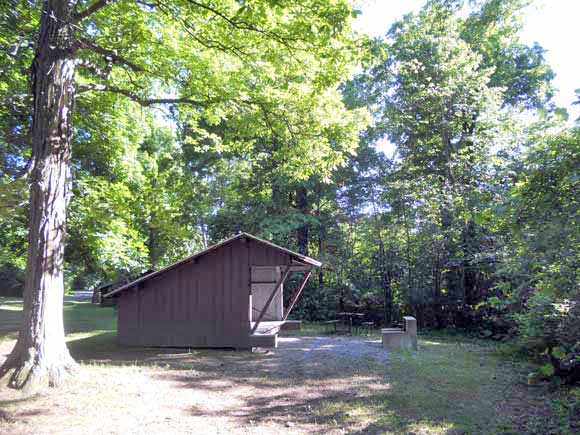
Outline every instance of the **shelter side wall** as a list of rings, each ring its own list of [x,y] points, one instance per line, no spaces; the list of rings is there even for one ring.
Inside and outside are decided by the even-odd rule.
[[[117,325],[118,333],[118,340],[120,344],[134,344],[135,337],[138,336],[139,328],[139,319],[138,298],[135,290],[131,289],[120,295],[118,302],[118,321]]]
[[[293,263],[290,255],[251,239],[240,238],[141,283],[138,289],[129,289],[119,295],[119,317],[118,336],[121,343],[129,345],[191,347],[228,347],[249,348],[251,266],[284,266]]]
[[[121,343],[128,344],[150,346],[201,347],[249,347],[248,305],[249,301],[249,275],[247,242],[236,241],[199,258],[194,262],[187,263],[145,282],[144,287],[137,292],[129,290],[120,296],[119,315],[119,339]]]

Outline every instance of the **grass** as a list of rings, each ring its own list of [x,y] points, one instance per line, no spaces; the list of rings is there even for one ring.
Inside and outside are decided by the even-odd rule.
[[[364,433],[410,433],[418,431],[423,434],[460,433],[501,433],[503,427],[509,427],[511,423],[508,416],[497,416],[497,406],[501,398],[506,397],[506,386],[498,378],[498,361],[488,357],[483,365],[480,364],[480,348],[475,352],[465,346],[438,340],[422,339],[419,353],[402,352],[391,354],[389,364],[385,374],[388,387],[378,394],[368,394],[356,400],[350,400],[325,402],[319,412],[346,420],[360,419],[368,421]],[[372,385],[363,388],[372,389]]]
[[[66,338],[68,343],[76,342],[90,338],[104,335],[108,337],[108,342],[114,342],[114,336],[116,332],[116,315],[113,307],[101,307],[87,302],[69,301],[64,302],[64,319]],[[22,300],[14,298],[0,297],[0,342],[6,339],[11,339],[15,338],[15,334],[18,329],[22,310]]]
[[[547,382],[533,387],[526,384],[527,374],[535,368],[509,344],[471,338],[460,334],[452,335],[436,331],[419,335],[419,352],[394,352],[390,354],[389,364],[385,374],[389,387],[385,392],[357,400],[333,401],[325,402],[319,412],[336,420],[368,419],[369,423],[365,433],[478,434],[571,434],[580,432],[580,388],[560,388]],[[301,331],[290,331],[295,335],[313,336],[332,333],[332,329],[323,324],[305,322]],[[376,329],[359,335],[380,338],[380,330]]]
[[[86,302],[72,301],[64,301],[64,314],[65,328],[71,332],[78,332],[82,331],[87,332],[97,329],[116,330],[116,316],[114,307],[103,307]],[[19,314],[22,312],[22,300],[16,298],[0,297],[0,330],[7,319],[6,316],[7,312]]]
[[[442,334],[426,334],[419,338],[419,352],[391,352],[386,363],[372,355],[328,354],[306,358],[316,352],[294,355],[289,363],[280,358],[283,348],[269,354],[261,354],[200,350],[123,348],[116,344],[116,317],[114,308],[95,306],[85,302],[65,302],[64,313],[68,344],[72,354],[84,367],[84,374],[67,389],[40,397],[24,398],[15,393],[1,394],[0,406],[15,416],[15,421],[3,423],[0,414],[0,433],[30,432],[43,425],[58,427],[59,419],[72,418],[87,428],[99,423],[105,412],[116,425],[123,420],[126,429],[156,416],[161,422],[151,422],[150,431],[169,420],[174,433],[189,432],[198,426],[197,433],[317,433],[457,435],[462,434],[578,434],[579,389],[560,390],[549,384],[527,386],[525,378],[531,367],[504,344]],[[0,337],[13,342],[15,322],[20,315],[19,300],[0,298]],[[302,330],[284,332],[288,336],[317,341],[313,337],[330,334],[326,325],[305,322]],[[337,349],[360,341],[377,343],[379,330],[356,337],[330,339]],[[158,401],[159,407],[145,408]],[[290,355],[299,353],[301,344]],[[8,341],[1,349],[9,350]]]

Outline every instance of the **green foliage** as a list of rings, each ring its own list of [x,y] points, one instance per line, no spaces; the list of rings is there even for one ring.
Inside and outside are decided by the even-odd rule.
[[[536,43],[531,46],[527,46],[520,41],[519,34],[523,26],[523,11],[532,2],[529,0],[489,0],[476,2],[482,6],[468,16],[463,23],[462,30],[462,38],[467,41],[472,48],[482,56],[483,66],[491,69],[490,86],[503,89],[503,106],[514,106],[521,105],[528,109],[537,107],[549,103],[553,93],[551,82],[555,75],[546,62],[544,56],[545,50]]]
[[[519,328],[521,342],[525,350],[533,352],[535,358],[543,363],[536,372],[543,377],[548,378],[556,376],[565,381],[572,383],[580,381],[580,308],[579,299],[571,301],[558,301],[539,292],[529,298],[525,310],[514,315]]]
[[[580,234],[579,207],[580,127],[567,127],[567,111],[551,102],[553,73],[538,45],[525,45],[520,37],[525,0],[431,0],[418,12],[395,22],[383,40],[364,40],[353,33],[351,26],[355,13],[347,0],[213,2],[178,0],[167,2],[112,2],[78,23],[75,125],[66,261],[68,287],[87,287],[168,264],[243,229],[320,259],[325,265],[313,278],[294,314],[309,319],[333,318],[338,310],[364,311],[369,320],[390,325],[404,314],[416,315],[421,327],[471,329],[500,341],[517,336],[522,347],[541,362],[540,378],[552,376],[574,382],[578,358],[578,284],[580,276]],[[0,6],[0,277],[17,293],[23,277],[27,247],[27,174],[30,120],[27,70],[32,60],[40,3],[9,0]],[[397,150],[390,158],[373,147],[378,140],[389,141]],[[79,11],[92,3],[80,0]]]
[[[526,304],[526,310],[520,313],[514,315],[519,327],[519,331],[525,348],[534,351],[538,356],[546,350],[556,346],[556,332],[563,318],[563,314],[555,304],[553,299],[541,293],[536,293],[529,298]]]
[[[578,192],[580,188],[578,169],[580,165],[580,129],[574,128],[569,131],[541,138],[541,142],[531,148],[525,159],[522,173],[515,185],[508,193],[511,217],[510,224],[514,229],[515,241],[518,245],[518,252],[529,258],[525,263],[527,271],[544,291],[557,297],[570,297],[578,290],[580,251],[580,221]],[[530,259],[528,251],[535,253]]]
[[[71,201],[66,269],[84,285],[152,267],[161,267],[208,244],[208,220],[225,202],[217,196],[227,194],[225,185],[234,186],[231,167],[236,167],[247,176],[258,167],[276,162],[273,176],[294,183],[314,175],[326,178],[356,149],[358,133],[366,121],[365,109],[346,110],[337,87],[349,76],[359,60],[358,41],[350,27],[355,14],[347,0],[288,2],[250,1],[196,2],[182,0],[169,2],[110,2],[77,23],[75,31],[78,42],[74,54],[77,64]],[[29,152],[29,111],[28,68],[32,60],[41,2],[7,1],[0,11],[0,159],[2,184],[2,210],[11,208],[8,191],[27,195],[18,180],[27,175],[25,169]],[[2,246],[25,245],[18,237],[26,232],[26,209],[19,204],[17,221],[0,218],[1,233],[11,240]],[[2,267],[13,268],[21,273],[25,249],[2,250]],[[79,1],[77,11],[87,10],[93,2]],[[229,224],[224,234],[230,236],[235,229]]]

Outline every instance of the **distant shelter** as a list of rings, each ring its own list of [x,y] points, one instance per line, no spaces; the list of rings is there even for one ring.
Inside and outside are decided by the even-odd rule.
[[[314,268],[323,265],[319,261],[292,251],[247,233],[242,233],[164,268],[141,277],[106,294],[104,298],[116,298],[118,309],[118,340],[123,345],[182,347],[216,347],[244,349],[255,347],[276,347],[278,331],[284,326],[292,309],[299,299]],[[285,295],[285,284],[290,276],[297,273],[303,276],[290,294]]]

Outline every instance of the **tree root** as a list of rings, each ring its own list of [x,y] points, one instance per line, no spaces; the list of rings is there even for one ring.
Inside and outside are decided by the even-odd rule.
[[[23,352],[14,351],[8,358],[0,368],[0,379],[12,371],[8,384],[9,388],[19,389],[29,392],[34,392],[47,386],[52,387],[56,387],[62,385],[69,376],[78,369],[78,365],[68,353],[58,358],[40,358],[34,349],[30,348]]]

